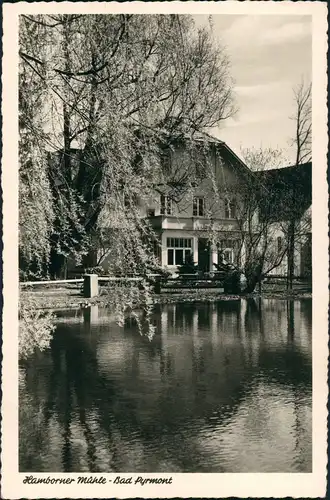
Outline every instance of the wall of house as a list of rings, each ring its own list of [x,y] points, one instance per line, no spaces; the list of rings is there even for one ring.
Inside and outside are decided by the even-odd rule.
[[[212,233],[221,244],[221,248],[233,257],[233,261],[237,262],[238,250],[233,248],[232,241],[239,238],[238,232],[242,229],[239,225],[238,219],[242,209],[241,193],[246,181],[246,170],[235,158],[231,162],[221,156],[221,151],[217,146],[210,149],[206,156],[203,152],[199,154],[194,151],[194,155],[180,147],[171,152],[171,159],[167,163],[167,177],[168,185],[158,186],[159,191],[173,199],[170,214],[161,214],[161,196],[160,192],[155,192],[155,196],[149,200],[147,206],[143,207],[141,211],[142,216],[156,216],[150,219],[154,228],[163,229],[162,242],[161,265],[168,266],[168,255],[167,238],[191,238],[194,262],[198,263],[198,238],[209,238]],[[189,184],[185,192],[180,192],[170,186],[170,182],[184,179]],[[210,252],[210,270],[215,270],[214,266],[218,261],[218,248],[212,248]],[[205,200],[203,216],[198,209],[194,214],[194,197]],[[228,198],[235,201],[234,207],[228,207]],[[257,223],[258,217],[255,212],[252,223],[253,225]],[[222,244],[227,240],[228,248]],[[176,267],[173,263],[170,268],[175,269]]]
[[[312,276],[312,227],[311,223],[312,211],[311,205],[304,213],[301,219],[300,224],[301,237],[300,240],[300,272],[301,276],[311,278]]]
[[[311,247],[308,235],[300,235],[296,239],[294,254],[294,276],[298,277],[311,275]],[[286,236],[280,224],[276,223],[273,227],[272,238],[272,242],[269,249],[273,248],[276,253],[278,242],[278,238],[282,238],[283,245],[286,245]],[[270,271],[269,275],[276,275],[287,276],[288,270],[288,259],[285,255],[279,266]]]
[[[156,216],[161,215],[161,207],[160,203],[161,195],[159,191],[172,199],[171,208],[171,215],[180,218],[194,217],[193,204],[193,197],[202,198],[205,200],[205,217],[219,218],[220,219],[228,218],[228,210],[226,214],[226,199],[234,200],[239,208],[241,202],[240,195],[240,187],[243,182],[239,170],[231,165],[227,165],[214,148],[206,155],[202,153],[198,154],[195,150],[193,156],[181,147],[171,152],[170,170],[168,170],[167,182],[178,182],[182,180],[186,184],[186,188],[181,191],[174,186],[166,185],[160,185],[152,198],[148,199],[147,206],[141,206],[141,216],[147,216],[152,214]]]
[[[269,232],[271,233],[268,251],[269,255],[271,255],[269,262],[266,263],[266,268],[272,266],[280,251],[279,243],[279,239],[281,239],[282,249],[286,244],[286,238],[283,230],[280,223],[275,223],[271,225]],[[286,276],[287,272],[287,256],[285,255],[282,260],[280,264],[269,272],[270,275],[279,275]]]
[[[312,278],[312,234],[310,233],[306,236],[305,241],[302,242],[300,252],[300,262],[301,276],[308,278]]]

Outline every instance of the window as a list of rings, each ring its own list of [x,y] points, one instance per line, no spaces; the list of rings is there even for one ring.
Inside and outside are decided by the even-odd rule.
[[[225,218],[227,219],[231,219],[236,218],[236,200],[234,199],[225,198]]]
[[[204,198],[200,197],[195,197],[193,200],[193,216],[204,216],[205,214],[205,202]]]
[[[233,249],[225,249],[223,252],[223,258],[226,263],[234,264],[234,254]]]
[[[280,235],[278,238],[277,236],[277,251],[280,252],[282,251],[283,247],[283,239]]]
[[[160,213],[163,215],[171,215],[172,211],[172,201],[170,197],[169,196],[161,195],[161,206]]]
[[[192,238],[167,238],[167,265],[182,265],[188,257],[192,252]]]
[[[233,264],[239,264],[239,246],[240,244],[238,240],[222,240],[219,245],[218,256],[218,262],[219,264],[224,262],[228,264],[228,263]]]
[[[167,254],[168,252],[168,259],[167,257],[168,265],[174,265],[174,250],[172,249],[168,249]]]
[[[175,261],[176,265],[182,265],[184,261],[184,250],[182,249],[176,249],[175,252]]]

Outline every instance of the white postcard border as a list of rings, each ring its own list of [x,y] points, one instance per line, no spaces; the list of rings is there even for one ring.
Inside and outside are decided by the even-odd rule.
[[[326,488],[327,442],[327,413],[328,293],[328,191],[326,174],[327,162],[327,104],[326,100],[327,78],[326,68],[327,54],[327,5],[322,2],[228,2],[127,2],[123,3],[111,2],[71,2],[36,2],[32,3],[20,2],[3,5],[3,62],[2,71],[3,152],[2,175],[3,197],[3,239],[4,245],[3,292],[4,304],[3,313],[2,416],[2,496],[8,499],[23,498],[120,498],[139,497],[144,498],[200,497],[324,497]],[[18,274],[18,119],[17,76],[18,56],[18,14],[24,14],[51,13],[117,13],[122,12],[143,13],[236,14],[260,15],[285,14],[313,16],[313,211],[312,215],[313,233],[312,249],[313,253],[313,473],[261,474],[142,474],[144,478],[151,477],[173,477],[172,484],[164,485],[115,485],[111,484],[31,485],[22,482],[28,474],[18,473],[18,350],[17,346]],[[48,474],[34,474],[35,477],[76,478],[84,474]],[[85,474],[86,476],[115,478],[115,474]],[[120,476],[137,478],[141,474],[133,473]]]

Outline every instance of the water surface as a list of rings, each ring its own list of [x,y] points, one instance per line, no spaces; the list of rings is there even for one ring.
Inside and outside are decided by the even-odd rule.
[[[290,301],[264,299],[259,301],[251,300],[223,301],[217,303],[181,304],[158,306],[154,316],[156,333],[152,341],[140,335],[134,321],[127,320],[121,329],[107,310],[94,307],[83,311],[66,312],[59,318],[55,335],[48,351],[34,355],[20,367],[20,471],[43,472],[310,472],[312,468],[312,445],[311,436],[312,414],[312,336],[311,299]]]

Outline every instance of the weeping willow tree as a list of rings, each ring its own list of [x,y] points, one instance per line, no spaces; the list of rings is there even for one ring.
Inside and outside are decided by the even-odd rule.
[[[174,141],[184,137],[194,149],[193,135],[209,127],[217,126],[234,112],[230,66],[224,49],[215,42],[211,27],[196,28],[190,16],[164,15],[50,15],[20,16],[20,25],[20,260],[22,275],[55,276],[64,275],[68,259],[88,265],[98,241],[102,240],[112,251],[115,268],[143,270],[158,265],[150,243],[156,240],[152,230],[140,215],[139,206],[159,193],[159,186],[179,186],[179,192],[190,187],[189,175],[179,179],[169,177],[163,164],[164,152],[172,147]]]
[[[29,66],[21,63],[20,68],[19,93],[19,128],[20,132],[19,151],[19,204],[20,250],[21,270],[25,261],[35,267],[37,272],[41,272],[43,264],[48,260],[50,252],[50,241],[55,215],[50,184],[48,176],[47,153],[45,146],[46,134],[44,130],[45,114],[43,104],[47,95],[47,85],[45,79],[46,72],[44,67],[39,68],[39,74],[38,79]],[[34,47],[33,39],[42,40],[44,32],[44,28],[38,24],[31,25],[28,37],[26,27],[21,24],[20,35],[20,44],[25,44],[26,50],[41,58],[45,47],[41,45]]]
[[[20,35],[21,76],[20,84],[24,91],[25,101],[32,105],[36,120],[31,122],[27,141],[40,161],[52,150],[57,152],[52,168],[47,170],[47,161],[39,168],[36,163],[32,166],[45,177],[48,189],[38,188],[49,208],[49,214],[43,213],[42,217],[47,217],[44,258],[50,249],[65,257],[70,250],[82,255],[87,254],[92,234],[106,227],[117,230],[116,242],[119,236],[135,247],[139,246],[147,230],[137,213],[136,200],[150,199],[155,194],[155,186],[167,183],[160,160],[162,151],[174,138],[183,135],[192,137],[195,132],[218,124],[233,113],[233,109],[229,62],[222,48],[217,47],[208,28],[196,30],[191,18],[187,16],[91,15],[87,16],[66,15],[62,16],[21,16]],[[21,238],[21,250],[27,261],[32,262],[26,239]],[[21,208],[27,198],[34,207],[30,192],[22,192]],[[43,93],[38,102],[31,104],[31,99],[37,99],[34,88],[42,89]],[[119,243],[118,259],[123,255]],[[22,115],[26,111],[21,98]],[[27,126],[22,124],[21,135]],[[37,150],[32,141],[39,143]],[[29,225],[26,217],[24,223]]]

